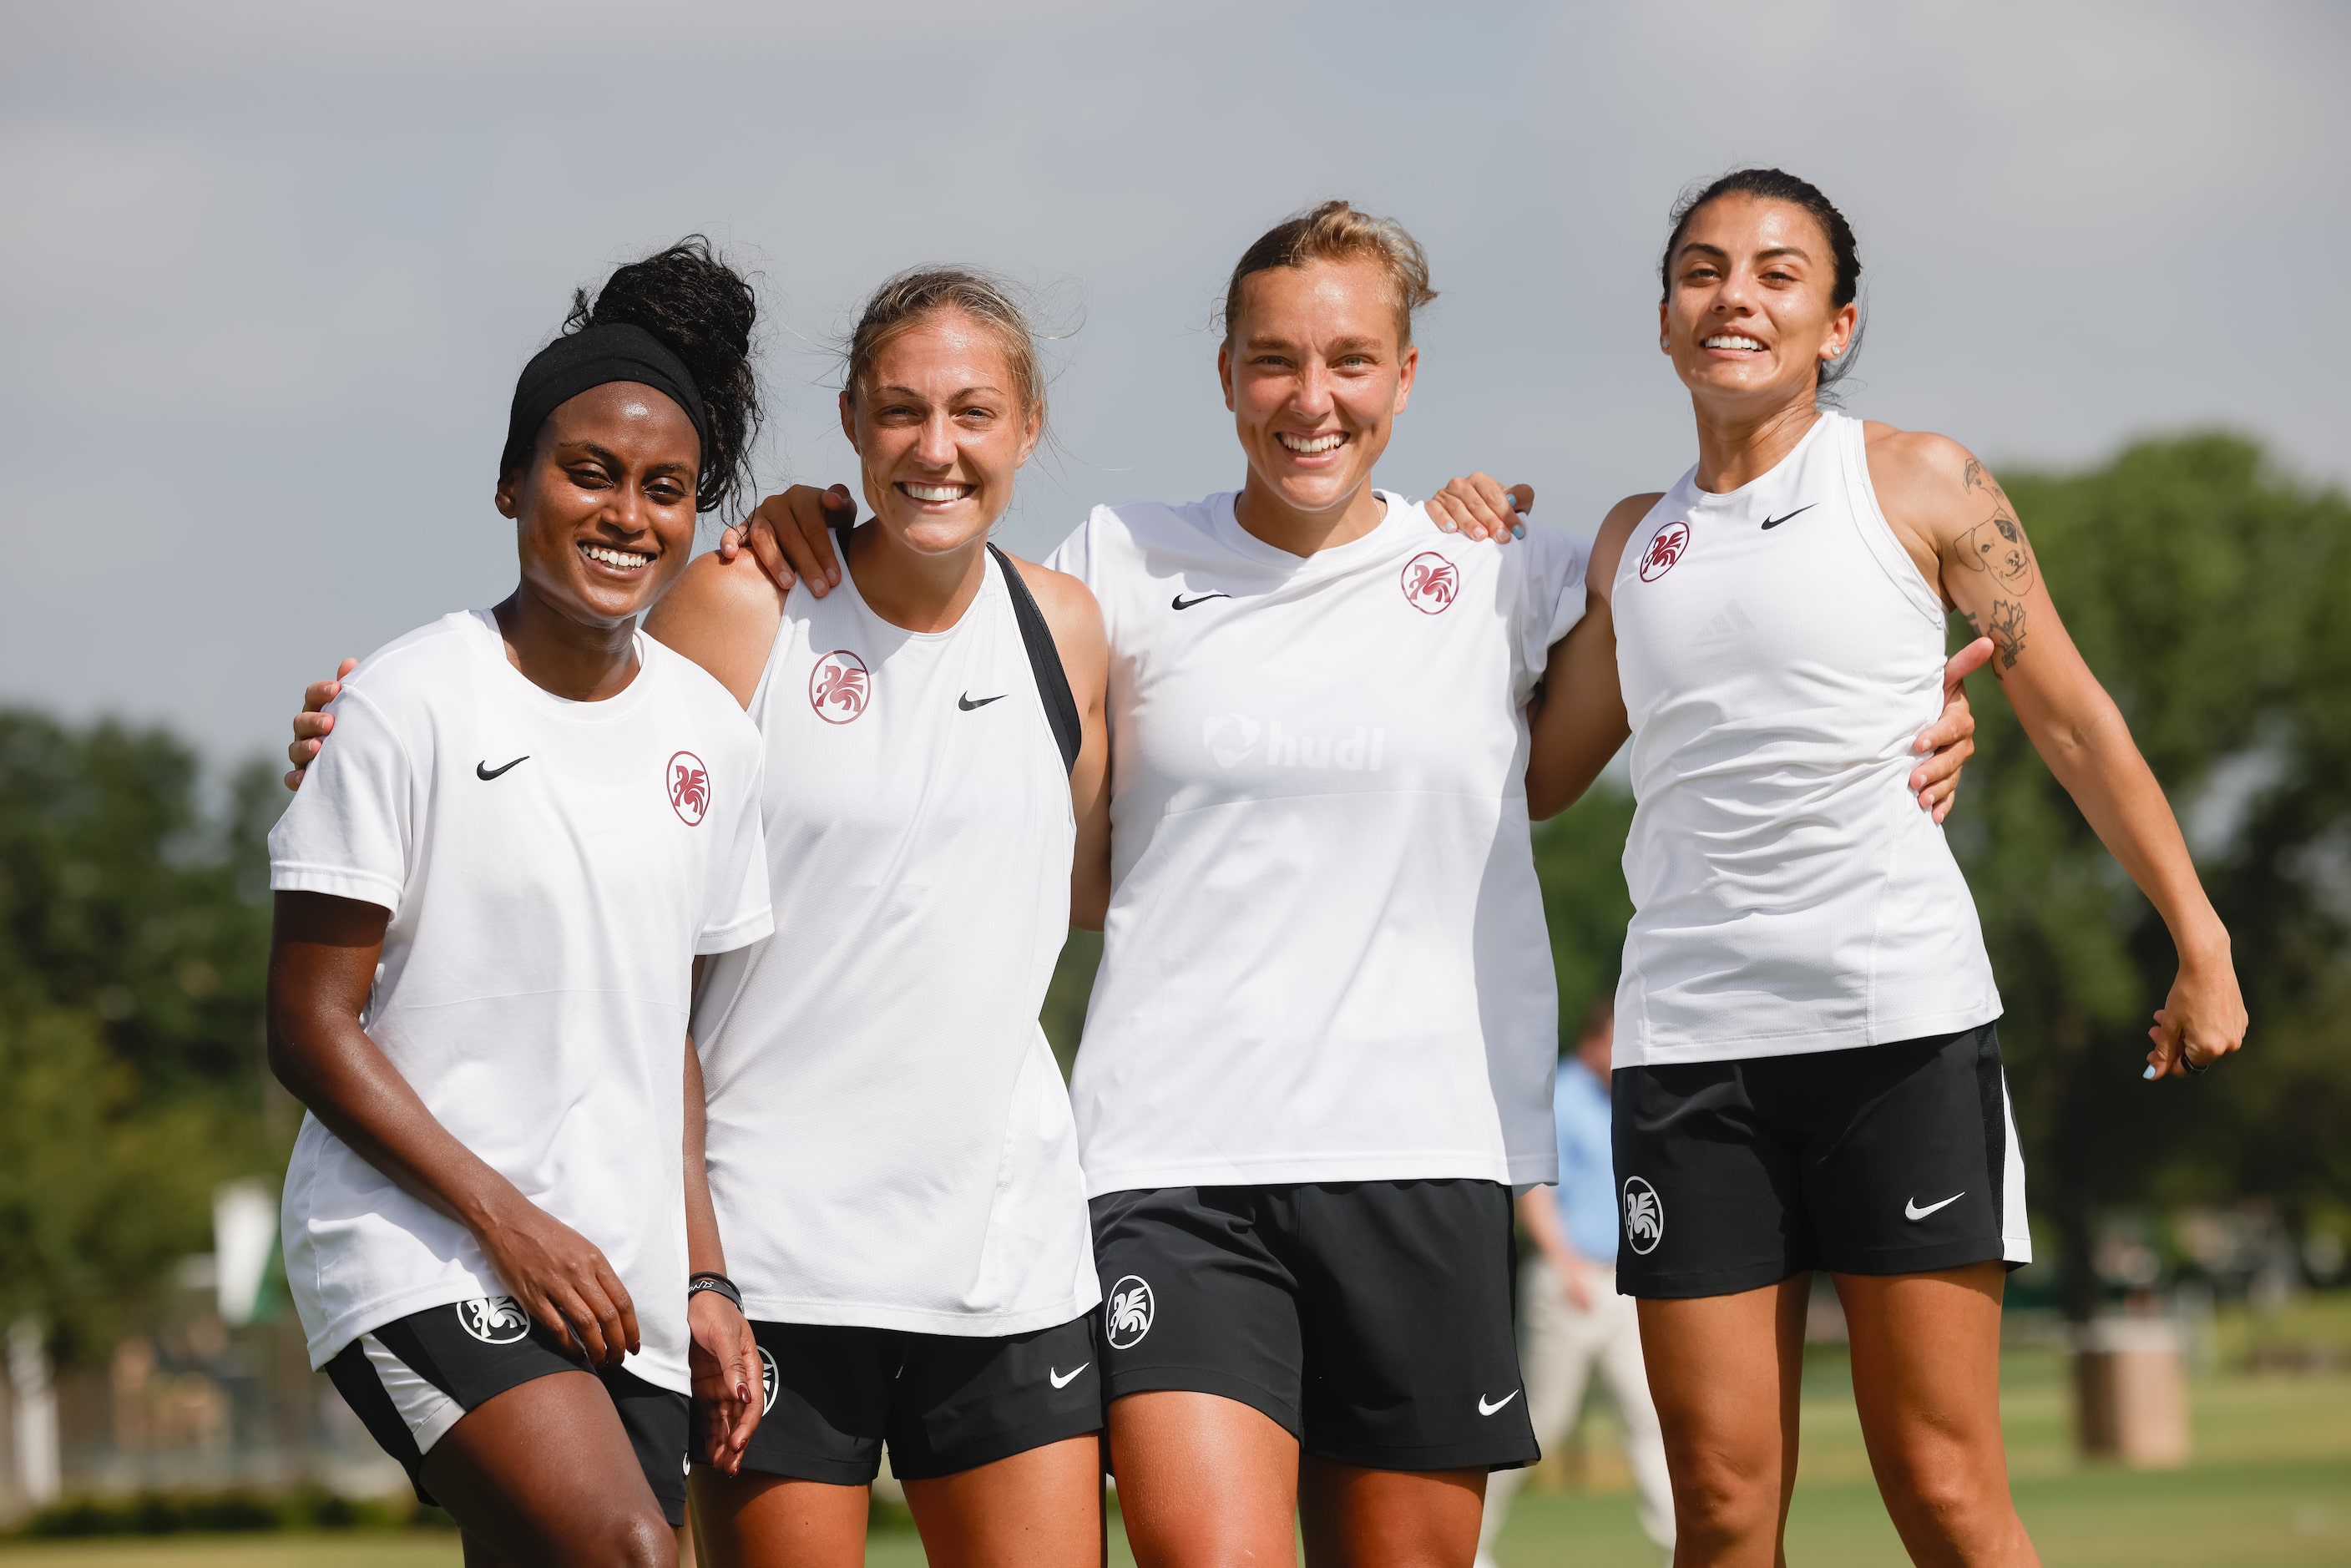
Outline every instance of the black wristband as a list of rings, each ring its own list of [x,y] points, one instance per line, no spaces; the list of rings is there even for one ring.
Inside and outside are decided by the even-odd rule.
[[[713,1271],[695,1273],[690,1279],[687,1292],[690,1301],[693,1296],[703,1291],[712,1291],[719,1294],[731,1302],[740,1313],[743,1310],[743,1302],[739,1290],[731,1280],[723,1274]]]

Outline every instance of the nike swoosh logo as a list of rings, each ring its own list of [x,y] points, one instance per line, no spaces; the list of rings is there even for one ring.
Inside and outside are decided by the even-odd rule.
[[[476,772],[477,778],[485,781],[495,779],[529,758],[527,755],[517,758],[495,769],[488,768],[486,758],[477,763]]]
[[[958,698],[958,707],[964,711],[972,711],[1001,699],[1006,693],[974,700],[966,693]]]
[[[1905,1213],[1907,1219],[1914,1222],[1920,1220],[1955,1202],[1965,1194],[1964,1190],[1960,1193],[1926,1207],[1917,1206],[1914,1198],[1906,1202]]]
[[[1818,505],[1814,502],[1776,518],[1767,518],[1761,527],[1766,530],[1773,528]]]
[[[1479,1412],[1483,1416],[1489,1416],[1510,1404],[1518,1396],[1520,1390],[1514,1390],[1500,1401],[1489,1405],[1481,1394],[1478,1402]]]
[[[1179,612],[1211,599],[1230,598],[1229,592],[1213,591],[1187,597],[1179,591],[1172,601],[1172,607]]]
[[[1058,1390],[1065,1387],[1092,1364],[1090,1361],[1066,1375],[1060,1374],[1058,1370],[1049,1366],[1049,1380],[1054,1389]]]

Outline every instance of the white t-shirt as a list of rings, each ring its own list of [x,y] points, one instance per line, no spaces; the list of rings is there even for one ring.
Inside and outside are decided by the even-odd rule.
[[[694,1022],[709,1098],[707,1167],[732,1274],[753,1319],[972,1336],[1012,1335],[1070,1322],[1101,1299],[1068,1095],[1037,1016],[1067,932],[1073,823],[1069,782],[999,566],[991,559],[977,598],[954,627],[925,634],[890,625],[866,605],[851,577],[824,598],[791,591],[751,709],[768,747],[765,795],[777,934],[710,965]]]
[[[1996,1019],[2001,1009],[1970,893],[1938,826],[1908,789],[1915,738],[1943,706],[1945,608],[1881,515],[1869,477],[1861,421],[1828,412],[1772,470],[1728,495],[1699,490],[1693,467],[1627,538],[1612,596],[1636,810],[1623,861],[1635,906],[1616,1002],[1616,1066],[1729,1060],[1845,1049],[1949,1033]]]
[[[1504,548],[1439,532],[1421,507],[1384,492],[1385,519],[1365,538],[1300,559],[1242,530],[1228,493],[1190,505],[1100,507],[1047,564],[1085,580],[1102,607],[1111,645],[1113,886],[1104,947],[1071,1087],[1089,1193],[1176,1186],[1471,1177],[1517,1185],[1554,1179],[1550,1098],[1559,1038],[1554,980],[1525,810],[1526,703],[1554,644],[1583,615],[1584,548],[1541,527]]]
[[[765,936],[772,926],[758,806],[762,752],[756,730],[726,691],[696,665],[639,634],[640,673],[618,696],[590,704],[554,697],[512,668],[488,612],[455,612],[377,651],[345,683],[332,735],[270,839],[273,887],[370,902],[392,911],[363,1025],[445,1129],[543,1207],[601,1248],[632,1298],[643,1344],[629,1369],[659,1387],[687,1390],[682,1106],[692,961]],[[467,1230],[393,1185],[311,1115],[303,1120],[282,1200],[287,1273],[315,1367],[360,1333],[424,1308],[509,1292]]]

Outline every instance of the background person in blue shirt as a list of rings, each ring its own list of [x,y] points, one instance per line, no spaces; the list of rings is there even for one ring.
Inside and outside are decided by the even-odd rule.
[[[1536,1186],[1518,1199],[1518,1216],[1537,1252],[1521,1271],[1519,1325],[1524,1387],[1536,1438],[1547,1452],[1574,1425],[1589,1378],[1596,1368],[1622,1416],[1642,1528],[1669,1553],[1674,1542],[1674,1515],[1666,1458],[1642,1356],[1635,1301],[1615,1291],[1615,1264],[1619,1230],[1612,1156],[1610,1082],[1614,1001],[1605,996],[1585,1013],[1573,1054],[1561,1063],[1553,1095],[1560,1168],[1558,1187]],[[1490,1551],[1525,1469],[1496,1471],[1489,1479],[1479,1554],[1479,1568],[1491,1568]]]

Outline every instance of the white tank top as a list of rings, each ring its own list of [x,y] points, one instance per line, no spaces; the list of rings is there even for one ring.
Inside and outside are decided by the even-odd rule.
[[[936,634],[904,631],[872,613],[848,576],[824,599],[792,591],[750,712],[768,745],[764,803],[776,936],[715,960],[694,1018],[708,1091],[708,1173],[730,1270],[754,1319],[978,1336],[1015,1334],[1071,1321],[1100,1300],[1070,1101],[1037,1019],[1068,925],[1074,828],[1068,778],[999,559],[957,624]]]
[[[1635,906],[1617,997],[1617,1066],[1715,1061],[1853,1048],[1952,1031],[1995,1019],[2001,1010],[1971,896],[1939,829],[1907,788],[1916,735],[1940,712],[1946,612],[1880,512],[1868,475],[1861,422],[1826,412],[1784,460],[1745,487],[1719,496],[1698,489],[1694,467],[1647,515],[1628,540],[1612,587],[1620,676],[1632,731],[1630,759],[1636,810],[1623,863]]]

